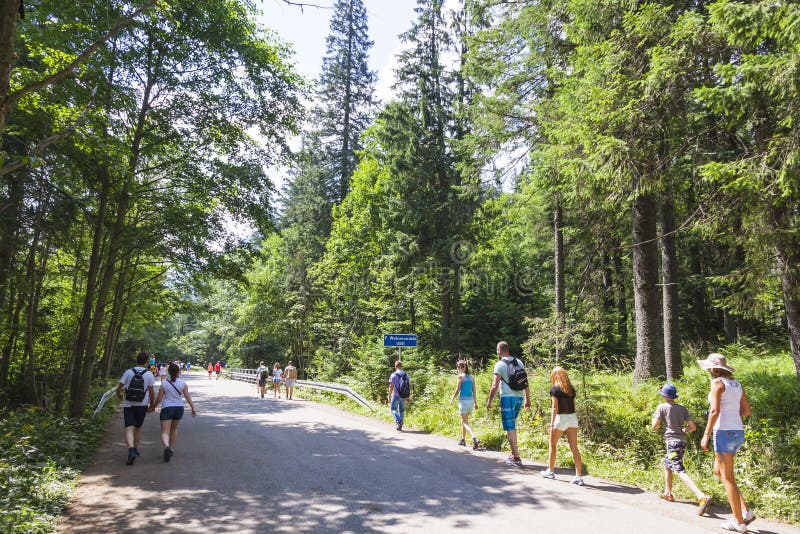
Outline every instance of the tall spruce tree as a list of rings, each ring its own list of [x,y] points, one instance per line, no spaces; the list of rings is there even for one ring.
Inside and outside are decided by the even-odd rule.
[[[367,15],[362,0],[338,0],[330,24],[330,33],[326,40],[326,52],[319,81],[317,94],[318,104],[313,113],[313,123],[319,125],[317,138],[320,142],[319,148],[323,156],[323,164],[327,167],[332,200],[339,204],[349,190],[350,177],[357,164],[356,152],[360,149],[359,137],[372,119],[376,105],[374,98],[374,86],[378,75],[368,67],[368,53],[373,44],[368,35]]]

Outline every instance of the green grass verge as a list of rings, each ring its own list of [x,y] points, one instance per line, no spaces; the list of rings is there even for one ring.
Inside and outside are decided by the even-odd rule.
[[[760,515],[800,524],[800,410],[800,389],[790,355],[783,351],[733,345],[724,349],[730,363],[737,369],[736,376],[743,384],[753,408],[753,415],[746,423],[746,444],[737,456],[736,477],[744,496]],[[632,388],[630,375],[596,371],[582,374],[571,370],[570,376],[578,392],[577,409],[581,427],[579,443],[586,472],[597,477],[657,492],[664,490],[661,463],[664,453],[662,433],[649,430],[652,414],[660,399],[657,390],[661,383],[653,381]],[[448,404],[456,383],[455,371],[448,373],[408,368],[413,384],[424,384],[424,390],[416,389],[406,415],[406,426],[460,439],[460,420],[456,406]],[[713,452],[706,453],[698,446],[705,423],[709,377],[687,356],[685,377],[675,382],[680,396],[679,401],[689,409],[698,426],[698,431],[690,435],[685,460],[688,472],[702,490],[712,495],[717,503],[726,503],[724,487],[712,474]],[[518,433],[523,457],[546,464],[550,410],[548,369],[536,369],[531,379],[532,409],[520,415]],[[501,428],[497,401],[489,414],[484,408],[492,377],[490,369],[476,374],[479,407],[470,420],[482,442],[490,449],[508,450],[506,435]],[[380,410],[373,413],[341,395],[304,391],[303,397],[335,405],[347,410],[392,421],[385,399],[375,399]],[[569,447],[563,437],[557,454],[557,467],[573,468]],[[692,500],[694,495],[676,477],[673,488],[677,498]],[[363,394],[369,394],[362,380],[342,378],[349,386]]]
[[[64,510],[78,477],[89,461],[100,443],[108,420],[113,413],[116,398],[111,398],[95,419],[78,419],[53,415],[38,409],[19,410],[5,414],[0,420],[0,524],[3,532],[16,533],[54,533],[57,522]],[[86,408],[93,410],[103,390],[96,390]]]

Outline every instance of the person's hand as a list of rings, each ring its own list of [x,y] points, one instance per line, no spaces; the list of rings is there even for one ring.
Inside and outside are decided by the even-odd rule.
[[[524,408],[526,409],[530,409],[531,405],[530,399],[526,399],[524,403]]]
[[[708,445],[709,437],[706,435],[704,435],[700,443],[702,449],[707,452],[708,450]]]
[[[148,408],[148,413],[154,412],[155,410],[155,405],[150,405]]]
[[[191,409],[192,417],[196,417],[197,414],[195,409],[193,406]]]

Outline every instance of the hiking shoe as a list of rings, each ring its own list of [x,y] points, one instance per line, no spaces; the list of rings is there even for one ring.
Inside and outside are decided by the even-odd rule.
[[[480,443],[478,439],[477,438],[473,438],[473,450],[478,450],[480,445]]]
[[[466,445],[465,440],[466,439],[461,439],[458,443],[459,446],[464,446]]]
[[[750,510],[748,510],[743,516],[743,522],[745,525],[749,525],[751,523],[756,519],[756,515]]]
[[[509,456],[505,461],[506,465],[513,466],[522,467],[523,465],[521,458],[517,457]]]
[[[702,516],[707,512],[709,507],[711,503],[711,495],[706,495],[698,500],[698,516]]]
[[[129,451],[128,456],[126,461],[126,465],[133,465],[134,461],[136,457],[136,455],[133,450]]]
[[[580,476],[576,476],[571,480],[571,484],[574,484],[578,486],[583,486],[585,485],[584,482]]]
[[[542,477],[548,479],[555,479],[555,473],[551,470],[549,468],[542,471]]]
[[[731,519],[721,524],[721,528],[724,530],[737,532],[742,533],[746,533],[748,529],[746,524],[742,523],[740,524],[735,521],[735,519]]]
[[[164,462],[169,462],[172,455],[172,451],[169,447],[165,447],[164,450],[163,454],[163,458]]]

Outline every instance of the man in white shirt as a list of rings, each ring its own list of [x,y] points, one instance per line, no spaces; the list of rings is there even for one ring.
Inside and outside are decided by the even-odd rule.
[[[128,451],[127,465],[132,465],[136,457],[140,456],[138,445],[141,439],[142,427],[148,408],[154,408],[155,397],[153,387],[156,379],[146,366],[149,356],[147,352],[140,352],[137,356],[137,362],[136,366],[124,372],[116,389],[116,394],[119,399],[124,400],[123,410],[126,440]],[[125,394],[124,399],[122,393],[125,388]]]

